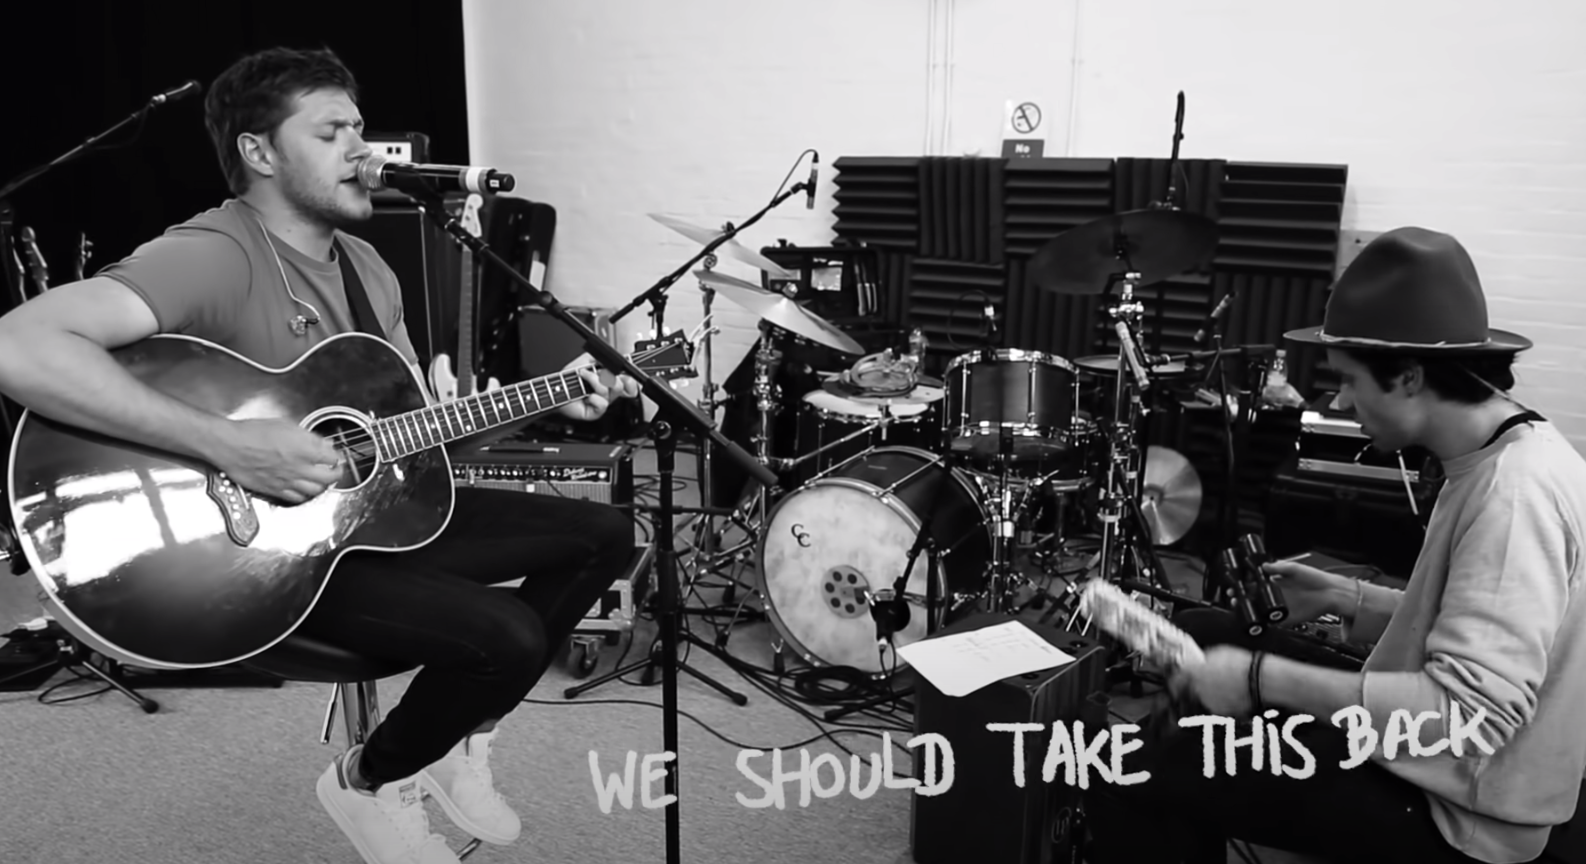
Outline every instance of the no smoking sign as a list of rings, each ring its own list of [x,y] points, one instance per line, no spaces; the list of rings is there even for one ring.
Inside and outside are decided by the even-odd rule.
[[[1040,158],[1044,152],[1045,135],[1040,133],[1043,116],[1039,104],[1030,100],[1010,100],[1005,103],[1003,130],[1003,157],[1008,158]]]

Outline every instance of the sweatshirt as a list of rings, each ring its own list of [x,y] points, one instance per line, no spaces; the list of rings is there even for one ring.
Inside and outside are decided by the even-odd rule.
[[[1572,818],[1586,768],[1586,610],[1581,589],[1586,518],[1586,461],[1550,423],[1513,426],[1488,447],[1445,462],[1446,483],[1438,495],[1416,566],[1403,592],[1362,582],[1359,606],[1344,635],[1359,642],[1377,641],[1363,668],[1362,703],[1380,737],[1396,709],[1436,715],[1419,729],[1421,744],[1431,747],[1451,736],[1454,705],[1464,726],[1482,709],[1486,718],[1476,729],[1494,754],[1466,743],[1461,757],[1448,748],[1433,756],[1410,755],[1404,746],[1389,760],[1380,741],[1372,760],[1427,792],[1436,826],[1455,850],[1493,864],[1531,861],[1543,852],[1552,826]]]

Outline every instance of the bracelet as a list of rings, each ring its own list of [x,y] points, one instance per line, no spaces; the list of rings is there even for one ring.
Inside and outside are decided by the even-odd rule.
[[[1260,673],[1267,651],[1255,651],[1252,655],[1249,671],[1248,688],[1254,714],[1260,714],[1266,709],[1261,697]]]

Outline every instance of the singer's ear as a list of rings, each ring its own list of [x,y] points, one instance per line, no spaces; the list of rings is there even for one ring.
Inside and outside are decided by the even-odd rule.
[[[277,154],[265,136],[248,133],[238,134],[236,145],[244,165],[251,171],[264,176],[274,176],[274,164]]]

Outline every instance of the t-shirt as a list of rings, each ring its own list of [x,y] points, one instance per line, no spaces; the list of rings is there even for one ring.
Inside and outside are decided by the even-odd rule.
[[[1451,736],[1452,706],[1457,703],[1464,725],[1482,708],[1487,713],[1478,733],[1496,751],[1491,756],[1467,743],[1460,758],[1448,748],[1434,756],[1411,756],[1402,745],[1394,759],[1383,758],[1380,738],[1375,762],[1427,791],[1435,822],[1451,846],[1469,856],[1496,864],[1531,861],[1545,849],[1551,826],[1571,819],[1586,769],[1586,605],[1582,589],[1586,532],[1586,462],[1551,423],[1514,426],[1488,447],[1445,462],[1446,482],[1438,497],[1420,556],[1404,592],[1364,583],[1360,609],[1347,635],[1354,640],[1380,637],[1364,666],[1363,703],[1379,736],[1388,729],[1392,711],[1434,712],[1439,720],[1421,725],[1420,743],[1431,747]]]
[[[266,230],[257,209],[241,199],[233,199],[202,213],[138,247],[132,254],[94,274],[115,279],[139,294],[153,310],[162,333],[180,333],[212,341],[269,368],[287,367],[313,346],[337,334],[356,331],[338,260],[317,261]],[[396,275],[367,241],[337,230],[336,235],[362,281],[368,298],[389,342],[413,365],[418,362],[404,325],[400,286]],[[299,314],[312,320],[317,310],[319,322],[298,336],[291,322]],[[291,293],[283,282],[283,268]]]

